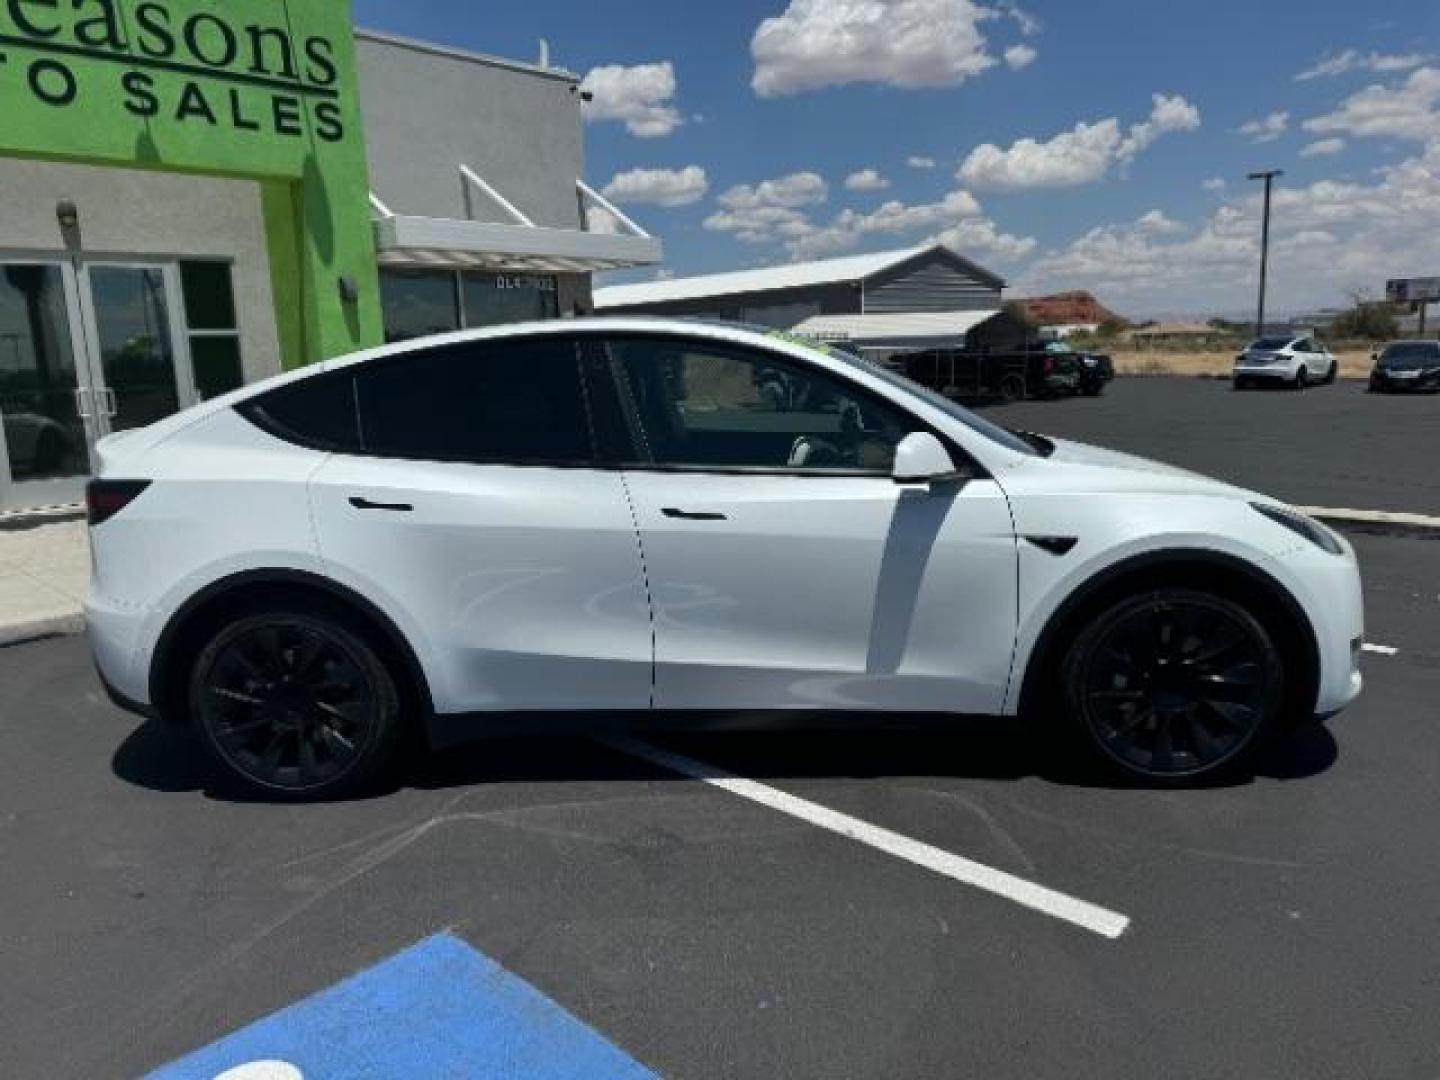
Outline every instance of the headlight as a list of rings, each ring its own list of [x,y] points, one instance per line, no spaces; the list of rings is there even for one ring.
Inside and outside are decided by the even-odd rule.
[[[1259,513],[1311,542],[1331,555],[1343,555],[1344,550],[1336,536],[1325,526],[1310,518],[1297,512],[1266,504],[1250,503],[1251,507]]]

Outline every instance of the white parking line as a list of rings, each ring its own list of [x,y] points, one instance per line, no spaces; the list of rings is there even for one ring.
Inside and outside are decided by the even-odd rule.
[[[741,778],[717,768],[634,739],[614,737],[599,740],[613,748],[856,841],[962,883],[991,892],[1026,907],[1080,927],[1112,940],[1122,935],[1131,922],[1128,917],[902,835],[757,782]]]
[[[1400,650],[1396,647],[1366,643],[1361,647],[1364,652],[1387,656],[1394,656],[1398,654]]]

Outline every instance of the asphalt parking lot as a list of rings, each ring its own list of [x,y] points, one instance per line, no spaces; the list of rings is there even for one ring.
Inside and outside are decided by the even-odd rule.
[[[119,713],[102,696],[79,638],[0,649],[0,1076],[129,1077],[157,1068],[445,930],[506,968],[645,1067],[666,1076],[1424,1077],[1440,1070],[1436,965],[1440,746],[1432,731],[1440,698],[1440,537],[1354,535],[1366,577],[1369,641],[1398,651],[1365,656],[1366,695],[1342,717],[1275,750],[1253,782],[1197,792],[1097,788],[1039,753],[1025,730],[993,726],[941,736],[713,736],[662,740],[665,749],[1126,916],[1124,933],[1108,938],[591,740],[554,738],[483,745],[415,762],[403,787],[369,800],[312,807],[245,802],[218,786],[192,741]],[[1435,446],[1440,400],[1369,399],[1347,384],[1298,395],[1231,394],[1223,383],[1129,379],[1104,398],[990,410],[997,420],[1150,454],[1311,504],[1440,512],[1440,486],[1418,449]],[[1371,408],[1403,410],[1404,423],[1376,425]]]
[[[1278,389],[1234,391],[1226,380],[1158,377],[1118,379],[1101,398],[1022,403],[984,409],[985,415],[1006,426],[1095,443],[1165,461],[1272,494],[1298,505],[1440,514],[1440,472],[1434,465],[1436,448],[1440,446],[1440,395],[1368,395],[1363,382],[1345,381],[1300,392]]]

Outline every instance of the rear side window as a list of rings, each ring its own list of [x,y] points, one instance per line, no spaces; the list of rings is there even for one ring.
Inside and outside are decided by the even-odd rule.
[[[422,460],[525,464],[587,464],[593,460],[576,342],[561,338],[549,337],[528,341],[466,344],[412,355],[358,370],[355,379],[363,444],[368,454]]]
[[[353,380],[347,372],[310,378],[265,394],[238,407],[241,414],[269,433],[285,440],[316,449],[340,452],[359,452],[361,443]]]

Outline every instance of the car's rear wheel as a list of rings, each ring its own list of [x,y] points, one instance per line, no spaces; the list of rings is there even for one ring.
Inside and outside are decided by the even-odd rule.
[[[1078,734],[1104,767],[1126,778],[1160,784],[1192,783],[1243,769],[1277,726],[1283,705],[1284,675],[1281,654],[1265,627],[1245,608],[1224,596],[1169,587],[1124,599],[1101,611],[1084,626],[1062,662],[1062,682],[1068,712]]]
[[[1007,402],[1016,402],[1024,400],[1026,396],[1025,380],[1017,375],[1005,376],[1000,385],[1000,397]]]
[[[1338,359],[1332,362],[1324,381],[1325,385],[1332,385],[1337,381],[1338,375]]]
[[[400,727],[400,697],[393,674],[369,643],[336,618],[302,610],[251,614],[219,628],[200,653],[192,669],[189,691],[190,713],[213,757],[231,774],[255,791],[278,797],[320,799],[362,791],[393,759]]]
[[[1249,379],[1241,376],[1234,376],[1232,385],[1234,390],[1241,390],[1248,389],[1251,384]]]

